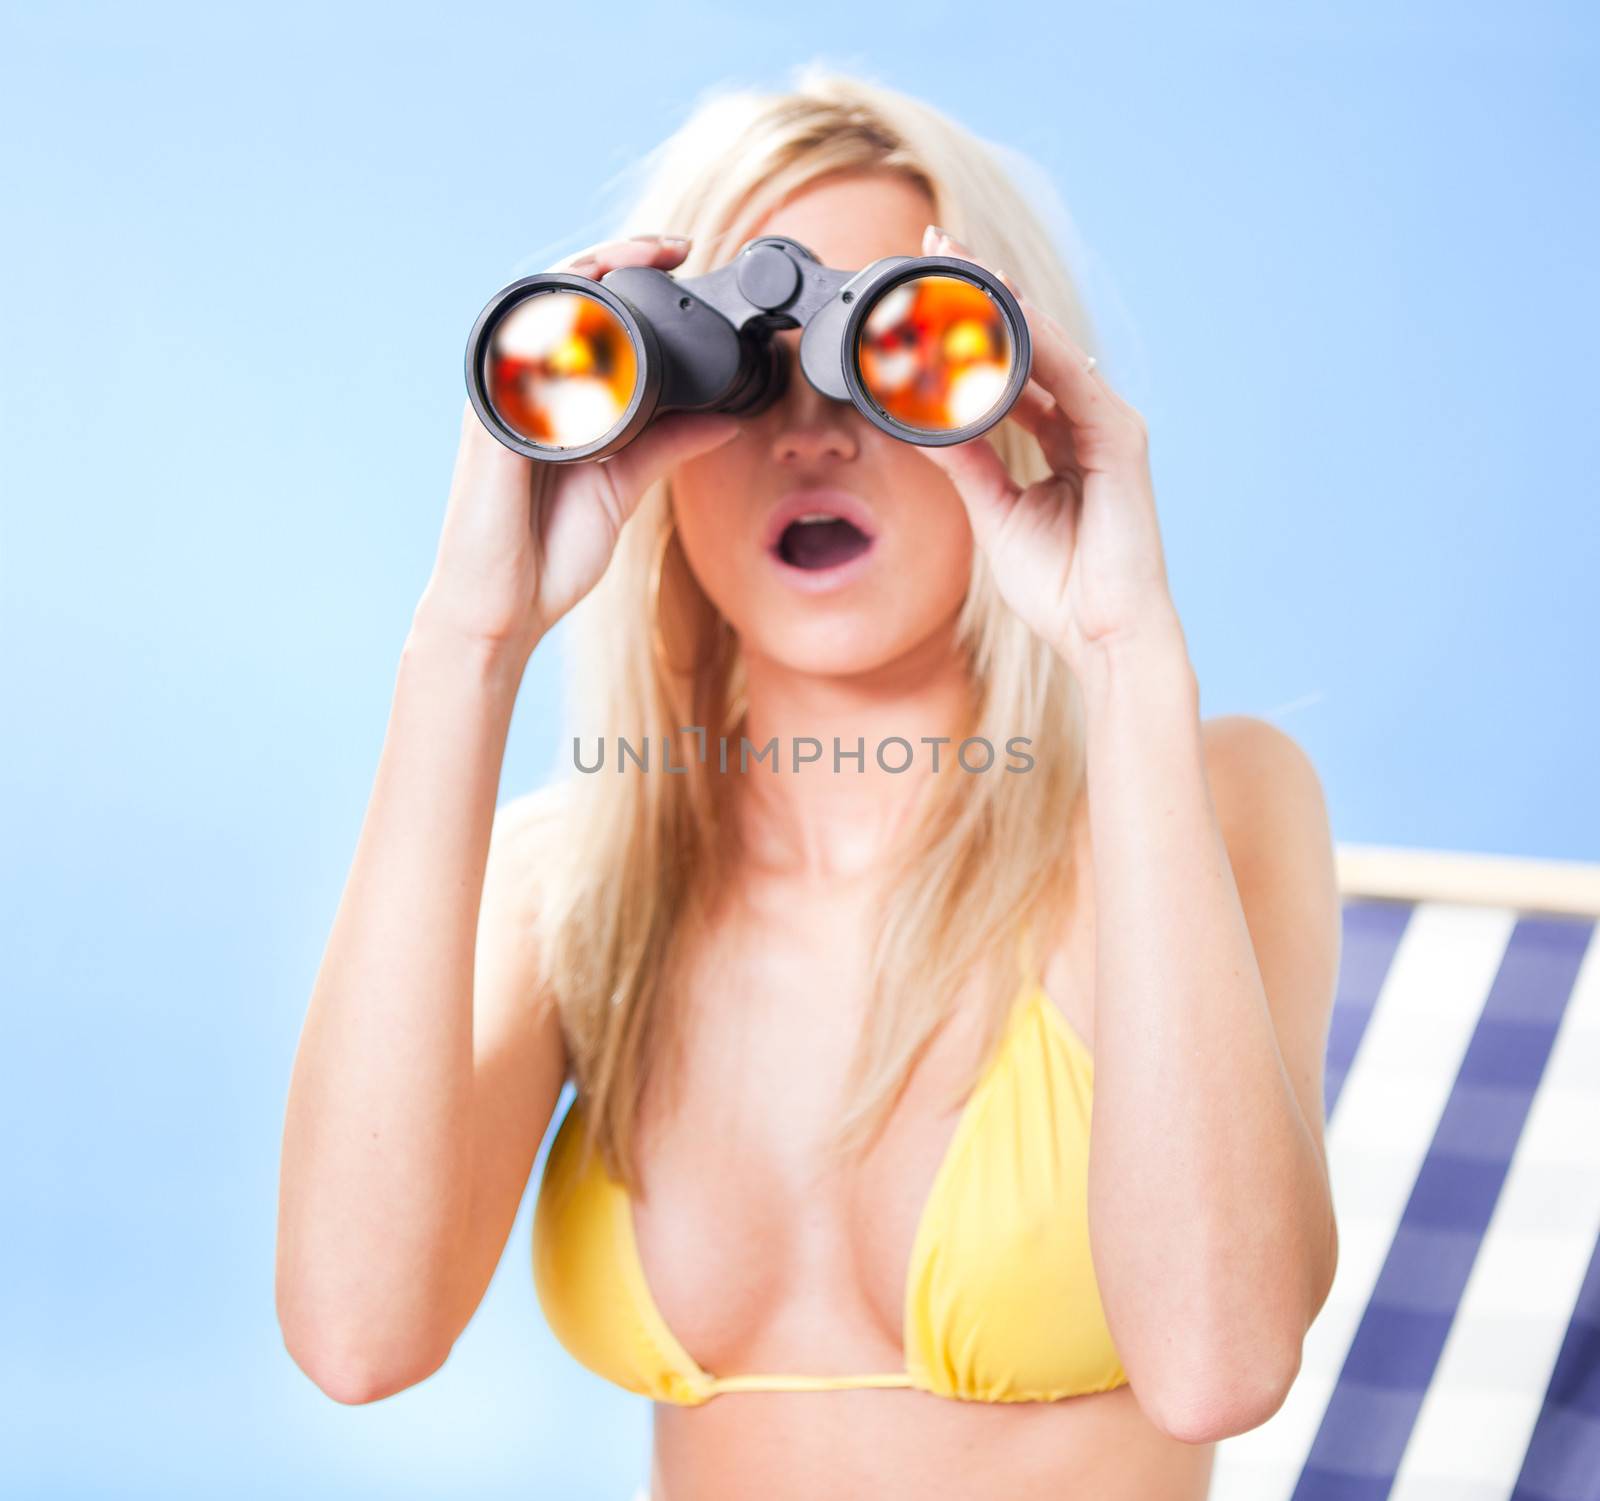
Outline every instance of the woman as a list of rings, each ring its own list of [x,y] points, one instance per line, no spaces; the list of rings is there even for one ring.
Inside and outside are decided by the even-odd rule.
[[[1142,421],[1091,359],[1079,303],[1034,214],[980,143],[926,107],[881,87],[811,70],[786,94],[713,98],[658,153],[634,222],[658,231],[597,245],[568,268],[597,278],[620,264],[703,272],[763,231],[792,236],[836,268],[895,254],[954,253],[996,269],[1022,298],[1035,347],[1032,378],[1008,421],[982,439],[943,449],[902,444],[792,375],[781,401],[753,418],[678,414],[605,462],[539,468],[495,442],[467,409],[436,566],[407,638],[377,781],[293,1071],[284,1153],[277,1294],[287,1348],[324,1391],[347,1403],[381,1399],[437,1370],[485,1292],[564,1081],[578,1085],[540,1186],[534,1262],[546,1314],[581,1361],[657,1401],[651,1494],[659,1501],[871,1495],[1191,1501],[1206,1494],[1215,1440],[1261,1423],[1281,1404],[1336,1264],[1320,1090],[1340,931],[1330,836],[1317,774],[1291,739],[1253,718],[1199,719],[1197,685],[1167,582]],[[572,775],[494,812],[505,734],[527,660],[571,611],[584,709]],[[614,754],[651,736],[650,771]]]

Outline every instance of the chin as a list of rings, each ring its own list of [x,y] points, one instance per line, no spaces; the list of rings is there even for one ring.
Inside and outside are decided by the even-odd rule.
[[[773,621],[740,636],[747,651],[797,673],[829,678],[838,678],[865,675],[889,665],[913,648],[916,642],[905,639],[903,627],[896,629],[880,622],[866,622],[857,617],[790,621],[780,625]]]

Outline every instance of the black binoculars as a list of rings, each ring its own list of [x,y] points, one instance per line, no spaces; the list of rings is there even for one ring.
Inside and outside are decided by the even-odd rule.
[[[787,236],[762,236],[748,241],[733,260],[710,272],[681,280],[655,267],[618,267],[597,280],[565,272],[542,272],[503,287],[478,316],[468,342],[464,367],[470,400],[487,429],[509,448],[530,458],[558,462],[605,458],[631,442],[655,417],[682,410],[755,415],[783,396],[790,365],[773,332],[799,327],[799,368],[812,386],[829,399],[850,402],[875,427],[910,444],[941,447],[974,438],[1001,421],[1031,373],[1031,345],[1026,319],[1015,297],[996,276],[970,261],[946,256],[891,256],[854,271],[824,267],[809,249]]]

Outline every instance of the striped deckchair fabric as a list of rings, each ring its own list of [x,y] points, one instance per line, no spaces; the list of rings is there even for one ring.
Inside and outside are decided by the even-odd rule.
[[[1600,941],[1600,866],[1344,847],[1339,852],[1345,939],[1326,1067],[1329,1161],[1340,1231],[1340,1265],[1327,1303],[1306,1338],[1301,1372],[1283,1407],[1262,1427],[1219,1444],[1211,1494],[1218,1501],[1600,1501]]]

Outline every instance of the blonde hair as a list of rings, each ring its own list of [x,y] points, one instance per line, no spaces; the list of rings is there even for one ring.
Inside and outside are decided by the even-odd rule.
[[[920,819],[883,887],[868,981],[873,999],[843,1089],[835,1146],[860,1149],[885,1122],[915,1065],[975,975],[985,992],[981,1060],[989,1058],[1019,980],[1017,928],[1052,931],[1072,888],[1067,829],[1084,779],[1083,710],[1078,685],[1059,657],[1001,601],[979,550],[957,628],[974,684],[968,731],[999,745],[1016,733],[1033,739],[1036,763],[1028,774],[933,776]],[[637,1189],[633,1131],[651,1068],[663,1066],[682,1040],[673,983],[692,934],[710,918],[736,869],[725,774],[685,753],[679,736],[673,764],[688,761],[686,774],[569,775],[522,801],[537,852],[530,864],[542,982],[559,1008],[573,1076],[588,1113],[590,1139],[613,1175]],[[1077,292],[1047,231],[990,146],[927,105],[879,84],[811,63],[797,68],[786,92],[724,86],[701,98],[684,123],[643,162],[645,182],[617,233],[656,231],[691,237],[684,274],[699,274],[736,253],[726,236],[818,178],[842,171],[883,169],[905,173],[930,194],[934,219],[988,263],[1002,268],[1090,351],[1096,347]],[[653,652],[649,581],[657,543],[671,518],[670,479],[646,492],[599,585],[570,615],[569,729],[639,742],[700,724],[712,738],[737,718],[742,678],[736,641],[689,675],[669,676]],[[1006,422],[987,435],[1015,479],[1025,484],[1050,472],[1033,438]],[[683,589],[701,591],[670,573],[661,581],[661,613],[677,614]]]

